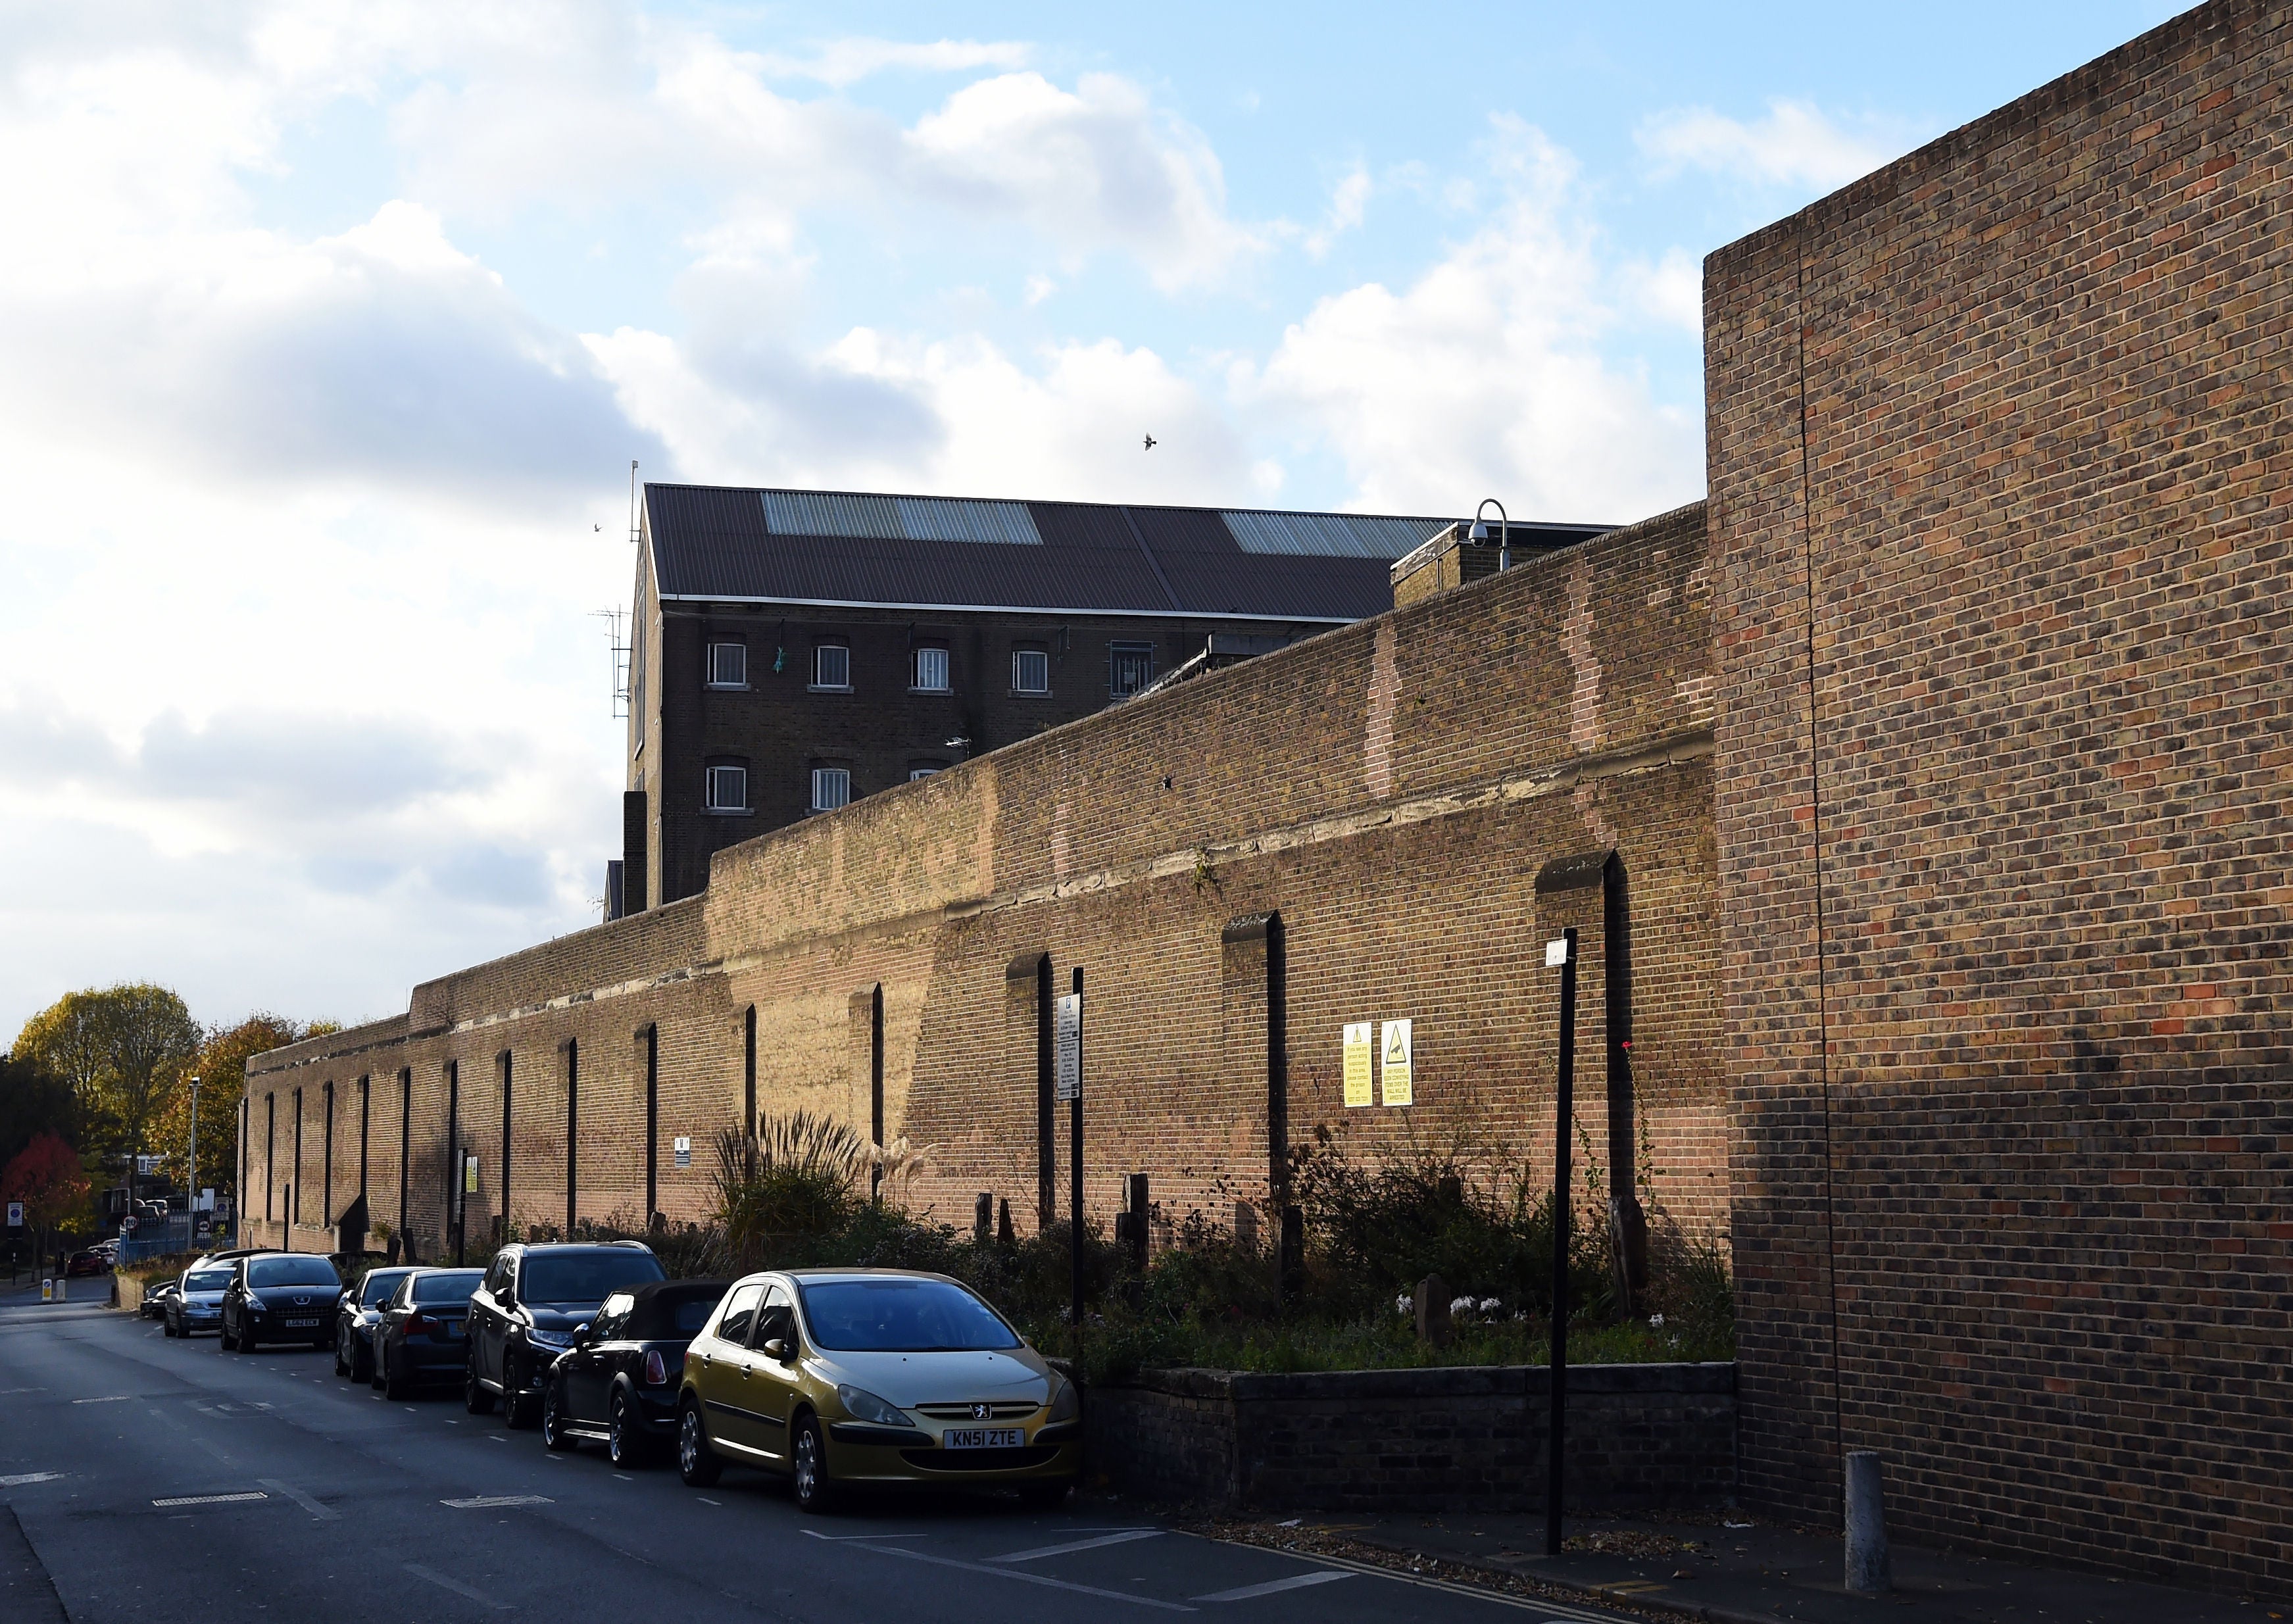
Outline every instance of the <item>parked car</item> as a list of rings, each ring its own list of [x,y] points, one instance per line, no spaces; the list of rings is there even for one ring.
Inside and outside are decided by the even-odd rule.
[[[540,1421],[543,1441],[551,1449],[571,1449],[586,1440],[604,1442],[615,1466],[643,1465],[676,1435],[677,1395],[686,1349],[722,1299],[730,1283],[721,1280],[677,1280],[648,1284],[608,1296],[590,1326],[578,1334],[573,1346],[555,1359],[546,1381]]]
[[[713,1483],[726,1463],[758,1466],[790,1474],[800,1508],[825,1510],[843,1485],[860,1483],[1013,1484],[1029,1506],[1054,1506],[1068,1493],[1081,1465],[1081,1395],[983,1300],[948,1277],[895,1270],[805,1270],[751,1275],[733,1287],[687,1352],[678,1404],[678,1466],[685,1482],[697,1487]]]
[[[296,1342],[320,1351],[329,1345],[332,1308],[344,1283],[330,1259],[317,1254],[271,1253],[237,1259],[222,1299],[220,1322],[223,1349],[251,1354],[264,1342]]]
[[[478,1269],[415,1268],[400,1280],[371,1326],[370,1384],[394,1400],[410,1397],[419,1385],[461,1377],[466,1368],[467,1320],[471,1296],[486,1272]]]
[[[65,1272],[67,1278],[98,1276],[111,1272],[113,1266],[110,1255],[101,1249],[91,1247],[72,1252],[67,1259]]]
[[[410,1265],[369,1268],[338,1299],[335,1315],[336,1374],[358,1381],[370,1381],[372,1375],[372,1328],[379,1317],[382,1305],[403,1279],[414,1271]]]
[[[177,1290],[177,1281],[170,1279],[159,1282],[145,1290],[139,1303],[139,1316],[145,1319],[164,1319],[166,1303]]]
[[[612,1294],[666,1278],[651,1249],[635,1241],[506,1246],[497,1255],[471,1301],[465,1401],[470,1414],[488,1414],[500,1397],[508,1425],[523,1428],[538,1419],[543,1382],[551,1366]]]
[[[199,1332],[220,1329],[222,1300],[233,1275],[231,1268],[203,1261],[190,1267],[180,1279],[166,1310],[166,1331],[171,1337],[184,1338]]]

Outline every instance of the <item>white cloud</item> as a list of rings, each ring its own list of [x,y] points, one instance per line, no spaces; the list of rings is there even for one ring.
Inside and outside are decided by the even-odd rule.
[[[1334,189],[1324,223],[1304,238],[1304,246],[1309,256],[1317,260],[1325,257],[1341,234],[1361,228],[1365,217],[1367,203],[1374,187],[1366,169],[1357,165]]]
[[[986,42],[943,39],[934,42],[907,42],[856,37],[826,42],[807,58],[766,53],[758,59],[761,71],[773,77],[809,79],[839,89],[889,69],[946,75],[984,68],[1016,69],[1028,66],[1033,53],[1030,44],[1015,41]]]
[[[1333,446],[1344,459],[1357,508],[1443,512],[1495,494],[1514,513],[1559,520],[1633,520],[1693,497],[1701,487],[1698,419],[1655,402],[1638,371],[1608,361],[1599,342],[1619,317],[1608,296],[1609,266],[1577,199],[1572,162],[1537,131],[1511,120],[1498,120],[1495,168],[1506,199],[1488,223],[1399,293],[1373,282],[1320,300],[1261,368],[1238,369],[1238,392],[1260,410],[1281,412],[1309,442]]]
[[[1795,187],[1826,193],[1876,168],[1908,149],[1900,131],[1875,128],[1853,134],[1810,102],[1776,98],[1762,118],[1746,123],[1706,108],[1676,109],[1650,117],[1636,132],[1636,142],[1663,175],[1692,168],[1762,185]]]

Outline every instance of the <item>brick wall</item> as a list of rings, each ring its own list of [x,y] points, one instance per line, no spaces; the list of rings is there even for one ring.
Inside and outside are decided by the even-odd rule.
[[[1033,1038],[1035,961],[1048,953],[1061,993],[1079,964],[1087,976],[1087,1207],[1108,1222],[1128,1172],[1149,1172],[1165,1220],[1268,1200],[1271,1155],[1264,949],[1223,940],[1231,921],[1278,910],[1287,939],[1290,1133],[1328,1124],[1354,1149],[1432,1143],[1550,1177],[1554,977],[1541,970],[1541,941],[1566,920],[1532,885],[1552,857],[1613,847],[1631,869],[1639,967],[1634,1072],[1665,1214],[1698,1235],[1725,1224],[1704,518],[1699,505],[1068,726],[716,854],[703,894],[419,986],[406,1017],[281,1050],[250,1067],[259,1165],[263,1096],[378,1076],[369,1198],[375,1218],[397,1223],[401,1067],[411,1069],[407,1222],[426,1258],[447,1246],[448,1115],[481,1169],[465,1232],[479,1252],[501,1211],[502,1060],[510,1055],[512,1219],[562,1222],[566,1201],[567,1043],[579,1057],[578,1207],[585,1217],[645,1210],[644,1027],[658,1031],[654,1205],[673,1220],[707,1213],[708,1137],[741,1115],[744,1015],[756,1009],[759,1108],[824,1111],[866,1130],[871,1118],[872,993],[882,988],[885,1124],[930,1154],[895,1198],[967,1224],[977,1190],[1008,1198],[1022,1230],[1034,1225],[1040,1178]],[[1348,1111],[1339,1085],[1343,1025],[1406,1017],[1415,1022],[1416,1106]],[[1600,1075],[1598,952],[1586,982],[1584,1068]],[[1604,1143],[1605,1108],[1597,1085],[1578,1094],[1584,1132]],[[1054,1136],[1058,1210],[1065,1209],[1065,1113]],[[676,1135],[694,1139],[694,1166],[671,1168]]]
[[[1719,689],[1715,790],[1721,849],[1747,1491],[1772,1507],[1835,1517],[1838,1451],[1876,1447],[1890,1459],[1890,1517],[1902,1532],[2282,1594],[2293,1585],[2293,1389],[2289,1384],[2289,918],[2288,437],[2293,11],[2227,0],[2192,12],[1710,259],[1706,268],[1708,434]]]
[[[1544,1504],[1550,1389],[1543,1366],[1271,1375],[1201,1370],[1146,1371],[1129,1384],[1093,1387],[1085,1403],[1090,1472],[1121,1490],[1157,1499],[1248,1510],[1542,1509]],[[1710,1504],[1729,1498],[1736,1487],[1734,1368],[1722,1365],[1579,1366],[1569,1370],[1566,1501],[1577,1511]]]

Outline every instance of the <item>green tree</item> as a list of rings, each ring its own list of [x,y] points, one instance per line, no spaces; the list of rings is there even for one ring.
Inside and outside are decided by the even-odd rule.
[[[0,1058],[0,1166],[6,1165],[38,1135],[50,1133],[74,1145],[80,1140],[78,1106],[69,1084],[39,1067],[12,1053]]]
[[[28,1021],[12,1052],[69,1082],[78,1100],[85,1122],[103,1149],[131,1157],[144,1151],[154,1120],[201,1044],[202,1034],[179,995],[156,985],[123,983],[109,988],[72,993]]]
[[[256,1011],[232,1026],[209,1028],[197,1053],[182,1070],[184,1076],[199,1076],[197,1183],[237,1199],[239,1108],[245,1087],[245,1068],[249,1057],[340,1028],[333,1022],[300,1023],[275,1014]],[[168,1167],[183,1175],[192,1171],[185,1165],[191,1126],[190,1092],[187,1086],[172,1090],[152,1125],[151,1148],[168,1157]]]

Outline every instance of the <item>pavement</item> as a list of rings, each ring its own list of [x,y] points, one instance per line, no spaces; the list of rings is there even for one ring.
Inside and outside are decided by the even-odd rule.
[[[1894,1544],[1892,1592],[1878,1596],[1850,1595],[1843,1583],[1843,1553],[1839,1535],[1771,1524],[1737,1512],[1689,1512],[1641,1518],[1569,1519],[1562,1556],[1546,1558],[1542,1514],[1365,1514],[1213,1525],[1221,1534],[1266,1547],[1376,1563],[1398,1560],[1418,1573],[1466,1582],[1511,1577],[1638,1611],[1682,1612],[1719,1624],[2248,1624],[2293,1617],[2293,1605],[2198,1593],[2147,1583]]]
[[[394,1402],[334,1376],[326,1352],[223,1353],[214,1337],[170,1341],[156,1324],[93,1303],[23,1303],[0,1308],[0,1617],[12,1624],[116,1624],[214,1617],[440,1624],[502,1616],[762,1620],[782,1624],[895,1619],[902,1624],[1070,1624],[1179,1612],[1231,1617],[1240,1624],[1475,1624],[1518,1620],[1612,1624],[1625,1614],[1593,1604],[1528,1603],[1438,1579],[1200,1537],[1130,1506],[1089,1499],[1045,1514],[984,1490],[873,1498],[835,1517],[805,1516],[776,1479],[736,1468],[706,1492],[686,1489],[670,1468],[616,1472],[594,1446],[559,1455],[494,1417],[470,1417],[454,1394]]]

